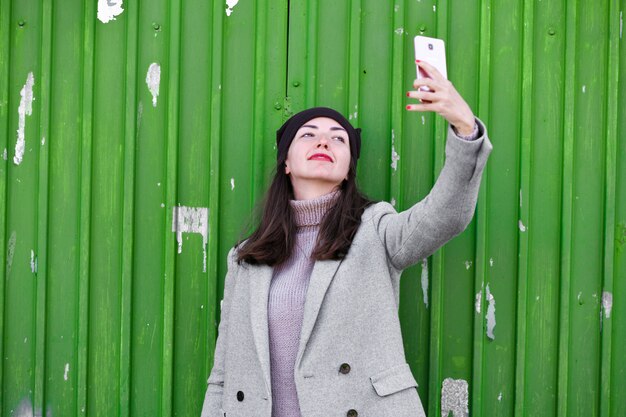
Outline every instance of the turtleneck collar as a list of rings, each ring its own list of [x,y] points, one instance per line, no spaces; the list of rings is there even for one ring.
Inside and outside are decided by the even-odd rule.
[[[296,224],[299,227],[319,225],[327,210],[333,205],[342,191],[339,189],[313,199],[303,200],[290,200],[290,204],[293,210]]]

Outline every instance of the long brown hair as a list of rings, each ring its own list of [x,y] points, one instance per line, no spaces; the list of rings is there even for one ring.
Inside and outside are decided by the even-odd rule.
[[[290,177],[284,172],[286,153],[278,158],[273,179],[262,203],[262,213],[259,226],[247,239],[239,240],[236,246],[240,246],[245,241],[244,245],[238,250],[238,264],[244,261],[250,264],[266,264],[274,267],[288,260],[294,249],[297,227],[289,199],[295,199]],[[321,222],[316,245],[310,257],[315,260],[340,259],[346,256],[361,221],[361,215],[367,207],[375,202],[359,191],[356,181],[356,163],[353,157],[350,163],[347,180],[343,181],[340,186],[341,191],[334,204],[326,212]]]

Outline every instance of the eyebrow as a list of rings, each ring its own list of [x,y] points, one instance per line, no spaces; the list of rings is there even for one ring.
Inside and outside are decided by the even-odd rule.
[[[330,130],[341,130],[347,133],[347,132],[344,128],[340,127],[331,127]],[[318,127],[314,125],[303,125],[302,128],[306,127],[318,129]]]

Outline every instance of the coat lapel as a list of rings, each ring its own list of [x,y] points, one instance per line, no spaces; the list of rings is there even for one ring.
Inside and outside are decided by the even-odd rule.
[[[250,291],[250,312],[254,341],[268,391],[271,397],[271,385],[269,339],[268,314],[268,297],[273,272],[273,268],[266,265],[248,266]],[[297,369],[317,318],[325,294],[342,260],[315,261],[311,275],[306,298],[298,351],[295,365]]]
[[[342,260],[325,260],[315,262],[311,275],[306,297],[300,338],[298,352],[296,357],[295,368],[299,366],[303,354],[311,334],[325,295],[332,280]]]

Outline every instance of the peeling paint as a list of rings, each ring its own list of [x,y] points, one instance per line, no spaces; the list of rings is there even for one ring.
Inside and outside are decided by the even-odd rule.
[[[422,260],[421,283],[423,295],[423,301],[425,305],[427,309],[429,305],[428,298],[428,289],[429,285],[428,268],[428,262],[426,257]]]
[[[154,108],[157,104],[157,98],[159,94],[160,79],[161,71],[160,66],[156,63],[152,63],[149,67],[147,72],[146,79],[146,83],[150,92],[152,95],[152,102]]]
[[[41,144],[43,147],[45,144],[45,137],[42,137]]]
[[[240,1],[238,0],[226,0],[226,4],[227,6],[226,11],[226,15],[229,16],[231,15],[235,6]]]
[[[484,286],[484,282],[482,285],[481,283],[481,288],[479,292],[475,294],[475,309],[478,315],[479,314],[481,313],[482,298],[482,294]]]
[[[425,117],[423,114],[421,117],[422,125],[425,125],[426,122]]]
[[[4,148],[2,156],[3,160],[6,161],[7,159],[7,148]]]
[[[404,33],[404,28],[402,27],[396,28],[394,32],[399,35],[400,35]]]
[[[433,12],[436,12],[436,5],[433,5]]]
[[[523,223],[521,219],[518,222],[518,226],[520,231],[523,232],[525,232],[527,229],[525,225]]]
[[[445,378],[442,384],[441,401],[441,412],[443,417],[448,417],[451,412],[453,417],[469,417],[469,412],[468,404],[469,402],[469,393],[467,380],[459,379]]]
[[[234,190],[235,186],[235,182],[234,178],[231,178],[230,182],[231,186],[231,190]]]
[[[607,291],[603,291],[602,296],[602,306],[604,310],[605,316],[606,319],[610,318],[612,307],[613,301],[613,297],[612,293]]]
[[[29,72],[26,82],[20,92],[21,97],[18,112],[19,117],[17,135],[17,141],[15,147],[15,154],[13,159],[14,165],[19,165],[22,161],[25,148],[25,130],[26,116],[32,115],[32,103],[35,99],[33,95],[34,77],[32,72]]]
[[[467,260],[466,262],[465,260],[465,264],[466,270],[469,270],[472,265],[472,261]]]
[[[116,20],[115,17],[120,15],[124,10],[122,7],[123,0],[98,0],[98,8],[97,17],[102,23],[107,23],[112,20]]]
[[[392,130],[392,153],[391,157],[392,161],[391,166],[394,171],[397,171],[397,164],[400,158],[398,153],[396,152],[395,147],[395,133],[393,128]]]
[[[33,273],[37,273],[37,258],[34,253],[34,250],[31,250],[31,255],[30,262],[31,272]]]
[[[12,263],[15,251],[16,241],[16,233],[17,232],[13,231],[10,236],[7,247],[7,251],[6,272],[6,277],[8,278],[10,274],[12,265]]]
[[[582,93],[586,93],[586,85],[583,85],[582,88]]]
[[[494,262],[493,258],[490,258],[489,263],[490,263],[490,267],[493,267]]]
[[[206,272],[206,266],[207,256],[206,252],[208,239],[208,208],[197,207],[174,206],[173,210],[172,231],[177,233],[178,249],[178,254],[182,253],[182,233],[197,233],[202,235],[203,239],[203,272]]]
[[[487,324],[487,335],[490,339],[494,340],[495,338],[494,333],[494,329],[496,325],[495,311],[495,297],[491,293],[489,288],[489,284],[487,284],[486,291],[486,298],[489,304],[488,305],[486,316]]]
[[[64,373],[64,380],[67,381],[68,379],[69,367],[69,363],[67,363],[65,364]]]
[[[501,402],[502,398],[502,392],[500,392],[498,397],[498,401]]]

